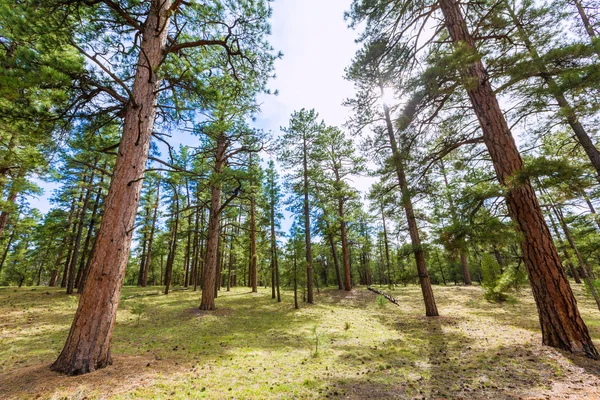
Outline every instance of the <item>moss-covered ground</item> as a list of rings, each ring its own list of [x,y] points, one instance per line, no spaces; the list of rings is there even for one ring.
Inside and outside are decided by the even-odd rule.
[[[440,399],[600,399],[600,363],[543,346],[534,303],[529,290],[522,290],[514,303],[495,304],[485,301],[480,287],[434,287],[441,318],[425,318],[418,286],[381,288],[396,297],[402,305],[379,305],[374,294],[361,287],[349,292],[326,289],[315,296],[315,305],[301,304],[301,310],[293,310],[292,292],[284,291],[282,304],[271,300],[270,289],[261,289],[256,295],[243,288],[220,292],[217,302],[218,311],[198,312],[199,292],[176,291],[166,296],[156,294],[160,288],[124,288],[112,348],[114,365],[84,376],[66,377],[49,371],[49,366],[61,350],[76,308],[77,297],[66,296],[61,289],[37,288],[0,288],[0,398],[26,398],[205,399],[343,399],[423,398]],[[574,286],[582,313],[596,344],[600,348],[600,313],[579,286]],[[144,304],[144,312],[138,320],[139,303]]]

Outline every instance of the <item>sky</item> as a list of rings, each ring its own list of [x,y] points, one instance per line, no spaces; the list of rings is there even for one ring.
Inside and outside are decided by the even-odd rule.
[[[272,27],[272,34],[269,39],[275,50],[283,52],[283,57],[275,63],[276,78],[270,82],[269,86],[272,91],[278,90],[279,95],[262,95],[258,98],[261,105],[261,114],[257,116],[256,126],[277,135],[281,126],[286,126],[293,111],[303,108],[315,108],[328,125],[342,125],[346,120],[350,110],[342,105],[343,100],[353,95],[353,85],[344,79],[344,69],[349,65],[359,45],[354,42],[358,32],[348,28],[343,16],[345,11],[350,8],[351,0],[277,0],[271,3],[273,8]],[[48,200],[57,184],[38,182],[45,192],[41,197],[30,199],[31,206],[46,212],[51,206]],[[372,180],[364,177],[355,177],[353,181],[354,186],[363,192],[367,191]],[[196,137],[185,135],[173,138],[175,147],[180,143],[195,145]],[[282,228],[286,231],[291,221],[287,213]]]

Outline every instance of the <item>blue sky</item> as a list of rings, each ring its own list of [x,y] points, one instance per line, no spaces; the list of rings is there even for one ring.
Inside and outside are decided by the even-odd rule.
[[[270,88],[279,91],[279,96],[264,95],[259,98],[262,112],[257,119],[256,126],[277,135],[281,126],[286,126],[292,111],[304,108],[315,108],[328,125],[342,125],[346,120],[349,110],[341,105],[342,101],[353,94],[353,85],[343,79],[345,69],[349,64],[358,46],[354,41],[358,33],[348,28],[343,17],[344,11],[348,9],[352,0],[277,0],[272,3],[273,10],[271,42],[275,50],[282,51],[285,56],[276,62],[276,78],[270,84]],[[38,182],[45,190],[44,195],[36,199],[30,199],[31,205],[45,213],[50,207],[48,199],[56,185],[42,182]],[[176,146],[180,143],[194,145],[197,138],[184,134],[173,138]],[[366,178],[356,178],[353,183],[363,191],[367,190],[371,180]],[[290,221],[287,217],[282,227],[287,230]]]

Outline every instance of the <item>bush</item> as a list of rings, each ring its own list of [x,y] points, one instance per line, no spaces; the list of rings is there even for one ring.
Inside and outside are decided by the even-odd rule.
[[[386,298],[383,296],[382,295],[378,295],[376,299],[377,305],[382,308],[385,307],[386,303]]]
[[[501,267],[492,255],[486,254],[483,258],[481,263],[482,275],[482,285],[485,290],[484,297],[487,301],[502,302],[509,300],[507,292],[513,289],[517,290],[519,286],[526,281],[526,273],[524,268],[519,268],[515,266],[509,266],[501,273]]]

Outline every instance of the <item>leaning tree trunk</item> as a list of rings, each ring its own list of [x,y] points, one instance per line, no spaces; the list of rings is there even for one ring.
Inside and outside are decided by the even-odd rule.
[[[216,178],[211,187],[211,201],[209,213],[206,253],[203,270],[201,310],[215,310],[215,289],[217,270],[217,260],[219,236],[221,205],[222,184],[220,180],[222,174],[225,160],[226,147],[226,138],[225,134],[221,134],[217,139],[216,160],[214,172]]]
[[[386,120],[387,131],[393,154],[393,161],[401,191],[402,203],[404,208],[410,235],[413,252],[415,258],[419,280],[424,300],[426,312],[426,316],[439,316],[426,263],[424,251],[420,241],[420,237],[409,189],[405,174],[403,162],[396,140],[391,120],[390,112],[388,106],[384,104],[384,112]]]
[[[154,72],[162,59],[168,31],[167,27],[171,0],[152,0],[148,16],[143,26],[137,67],[130,99],[126,109],[122,135],[112,178],[106,201],[106,208],[99,231],[89,268],[89,274],[65,345],[60,355],[51,367],[52,370],[71,375],[87,373],[111,364],[110,346],[132,239],[132,235],[155,116],[159,82],[158,77]]]
[[[592,280],[589,275],[588,268],[576,245],[565,220],[561,210],[555,205],[553,204],[554,212],[560,223],[562,227],[564,233],[569,243],[575,254],[579,264],[583,273],[583,277],[587,284],[591,292],[591,293],[597,304],[598,309],[600,310],[600,298],[599,298]]]
[[[590,136],[581,123],[574,109],[566,98],[564,92],[552,76],[538,52],[529,38],[529,34],[519,20],[511,6],[507,6],[507,9],[519,34],[539,72],[542,79],[546,84],[550,93],[557,102],[561,110],[561,114],[565,116],[567,122],[573,131],[578,142],[584,150],[597,174],[600,179],[600,152],[595,146]]]
[[[563,240],[562,236],[561,236],[555,221],[552,216],[552,211],[548,207],[548,214],[550,221],[552,227],[564,256],[566,264],[570,271],[574,279],[577,284],[581,284],[582,283],[580,279],[579,275],[572,262],[566,245]]]
[[[500,184],[506,187],[506,202],[512,219],[523,237],[521,247],[539,314],[544,344],[574,352],[582,353],[596,360],[599,356],[591,339],[587,328],[579,313],[577,305],[550,233],[546,224],[530,181],[514,182],[514,178],[523,168],[523,162],[493,90],[487,73],[479,57],[463,71],[463,77],[469,80],[469,85],[465,87],[482,128],[484,140],[489,152]],[[460,8],[456,0],[440,0],[439,5],[443,13],[446,26],[453,42],[458,43],[476,53],[473,39],[469,33]]]
[[[587,14],[586,13],[580,0],[574,0],[578,13],[592,44],[597,55],[600,57],[600,40],[599,40]]]

